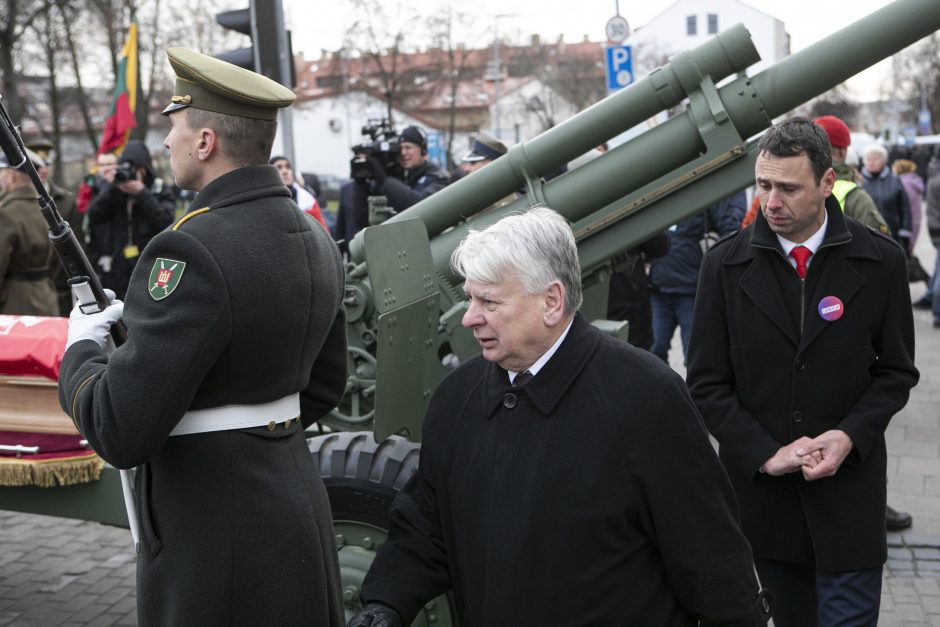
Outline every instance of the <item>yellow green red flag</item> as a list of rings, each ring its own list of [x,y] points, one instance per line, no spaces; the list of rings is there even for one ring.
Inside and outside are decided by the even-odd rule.
[[[135,110],[136,106],[138,67],[138,35],[136,19],[130,25],[126,42],[118,60],[118,69],[111,107],[103,130],[98,152],[101,154],[107,152],[121,152],[128,140],[131,132],[136,126]]]

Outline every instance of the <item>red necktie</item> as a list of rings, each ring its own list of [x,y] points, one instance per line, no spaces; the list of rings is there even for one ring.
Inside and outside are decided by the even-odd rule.
[[[790,254],[796,262],[796,269],[801,279],[806,277],[807,269],[807,261],[812,254],[811,250],[804,246],[800,245],[793,248],[790,252]]]

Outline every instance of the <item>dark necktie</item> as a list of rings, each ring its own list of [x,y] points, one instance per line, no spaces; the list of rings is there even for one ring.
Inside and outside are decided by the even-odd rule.
[[[514,379],[512,385],[514,387],[520,387],[526,384],[530,380],[535,376],[527,370],[517,374]]]
[[[807,261],[812,254],[809,248],[801,245],[793,248],[790,252],[790,256],[792,256],[796,262],[796,269],[801,279],[806,277],[807,270]]]

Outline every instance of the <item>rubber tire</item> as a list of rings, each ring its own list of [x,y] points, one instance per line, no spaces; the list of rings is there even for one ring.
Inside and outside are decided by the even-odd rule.
[[[421,445],[395,435],[379,443],[374,441],[372,432],[337,432],[308,439],[308,447],[327,489],[334,521],[355,522],[373,526],[387,532],[389,511],[396,495],[417,470]],[[455,606],[452,590],[445,595],[448,605],[445,625],[460,625],[457,617],[449,610]],[[432,624],[426,611],[417,618],[415,624]]]
[[[371,432],[340,432],[315,437],[308,440],[309,449],[326,487],[330,500],[334,520],[348,520],[364,522],[387,530],[389,513],[392,502],[399,491],[417,470],[420,449],[420,445],[399,436],[393,436],[377,444]]]

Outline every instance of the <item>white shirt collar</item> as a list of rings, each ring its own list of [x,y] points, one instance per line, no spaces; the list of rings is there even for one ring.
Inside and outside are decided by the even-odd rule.
[[[527,369],[530,374],[536,375],[540,370],[556,352],[565,338],[573,322],[574,318],[572,317],[561,335],[547,351]],[[513,382],[518,372],[514,371],[508,371],[510,385]]]
[[[793,242],[784,238],[778,234],[777,238],[782,248],[785,255],[792,266],[796,268],[796,262],[790,255],[791,250],[797,246],[802,245],[809,249],[814,256],[823,242],[828,221],[828,212],[824,214],[824,221],[820,228],[802,244]],[[806,264],[809,265],[811,261]]]

